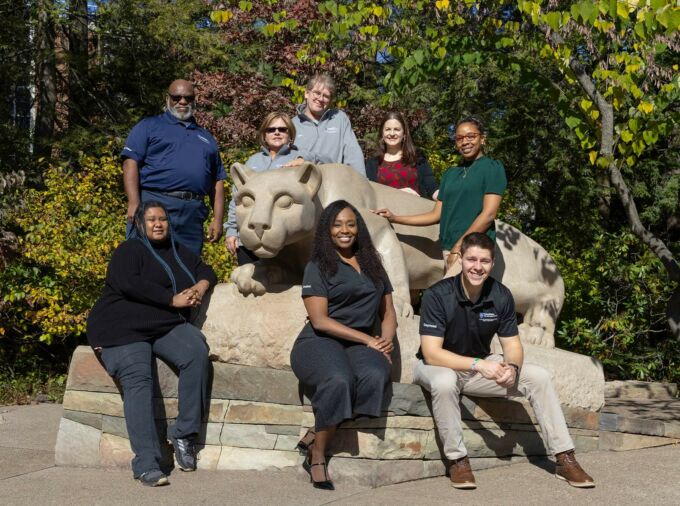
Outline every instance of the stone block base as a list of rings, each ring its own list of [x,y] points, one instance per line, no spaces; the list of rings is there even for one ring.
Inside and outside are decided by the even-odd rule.
[[[198,442],[200,446],[198,468],[212,470],[285,469],[300,473],[302,458],[295,449],[296,442],[314,422],[311,407],[301,402],[297,382],[293,372],[214,362],[210,409],[204,421]],[[394,382],[391,402],[379,418],[361,418],[342,424],[329,450],[331,472],[335,478],[370,486],[376,486],[441,475],[447,470],[441,456],[438,435],[431,416],[428,401],[419,386]],[[132,458],[119,390],[88,347],[79,347],[73,355],[64,402],[64,410],[55,451],[57,465],[129,467]],[[464,397],[461,402],[466,444],[475,469],[523,461],[530,457],[546,456],[547,452],[532,410],[527,401]],[[566,420],[578,451],[639,447],[640,441],[620,436],[602,437],[600,413],[564,406]],[[177,375],[159,359],[156,366],[158,387],[154,407],[165,464],[172,465],[172,450],[163,436],[177,414]]]

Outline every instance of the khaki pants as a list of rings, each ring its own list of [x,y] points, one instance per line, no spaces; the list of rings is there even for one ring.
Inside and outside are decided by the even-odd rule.
[[[529,400],[539,424],[543,439],[552,455],[574,448],[550,375],[544,368],[533,364],[524,364],[517,385],[509,389],[499,386],[495,381],[484,378],[481,374],[471,371],[456,371],[443,367],[427,365],[421,359],[415,365],[413,382],[425,388],[431,393],[433,416],[442,440],[445,456],[452,461],[468,454],[464,445],[459,400],[462,393],[482,397],[515,397],[524,396]],[[487,356],[485,360],[503,361],[502,355],[494,355]]]

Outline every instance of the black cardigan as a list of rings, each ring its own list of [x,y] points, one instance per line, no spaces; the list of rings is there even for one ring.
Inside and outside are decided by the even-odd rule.
[[[416,160],[416,166],[418,177],[418,185],[421,191],[421,196],[432,199],[432,195],[439,188],[431,167],[425,155],[421,153],[417,153]],[[381,161],[378,157],[373,157],[365,160],[366,175],[369,180],[376,181],[377,177],[378,168]]]
[[[105,286],[101,296],[92,309],[87,322],[87,338],[92,347],[117,346],[163,336],[178,325],[191,320],[191,310],[172,308],[170,304],[174,295],[170,278],[159,262],[139,239],[128,239],[115,250],[107,269]],[[176,244],[178,256],[197,281],[206,280],[213,286],[218,282],[214,270],[181,244]],[[178,293],[194,284],[177,262],[169,242],[154,246],[155,251],[170,267],[174,275]]]

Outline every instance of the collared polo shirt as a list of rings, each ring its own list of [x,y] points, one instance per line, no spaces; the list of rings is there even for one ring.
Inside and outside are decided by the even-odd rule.
[[[449,250],[468,229],[483,209],[483,202],[485,194],[497,194],[502,196],[507,186],[507,180],[503,163],[485,156],[471,162],[467,162],[459,167],[450,167],[443,175],[439,189],[438,200],[442,201],[442,207],[440,223],[440,238],[443,249]],[[486,233],[491,239],[495,240],[495,225],[493,221]]]
[[[326,277],[321,271],[317,263],[310,261],[305,268],[302,287],[302,297],[313,296],[325,297],[328,301],[327,309],[329,317],[348,327],[368,333],[372,331],[377,319],[382,298],[394,290],[387,278],[376,284],[364,273],[357,272],[353,267],[338,258],[337,263],[337,271],[332,277]],[[334,337],[318,331],[308,322],[300,334],[300,338],[317,336]]]
[[[140,164],[140,185],[142,189],[154,191],[188,191],[204,195],[209,194],[217,181],[226,179],[226,174],[220,156],[216,141],[208,131],[197,125],[194,119],[181,122],[167,111],[163,114],[143,119],[131,130],[121,154],[122,158],[131,158]]]
[[[466,296],[462,284],[462,273],[454,277],[441,280],[425,291],[421,304],[420,327],[420,334],[444,338],[443,348],[454,353],[464,356],[484,358],[490,354],[490,342],[496,333],[500,338],[518,336],[518,331],[514,300],[509,289],[499,282],[490,277],[485,282],[479,299],[474,303]],[[417,357],[423,359],[422,352],[419,348]]]

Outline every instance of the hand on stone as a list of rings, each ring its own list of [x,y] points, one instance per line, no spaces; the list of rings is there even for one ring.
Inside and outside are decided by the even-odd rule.
[[[447,271],[453,267],[453,265],[461,259],[460,253],[452,253],[447,256],[446,263],[446,269]]]
[[[389,209],[385,208],[380,208],[382,209],[372,210],[370,211],[386,219],[391,222],[393,220],[394,216],[394,215]]]

